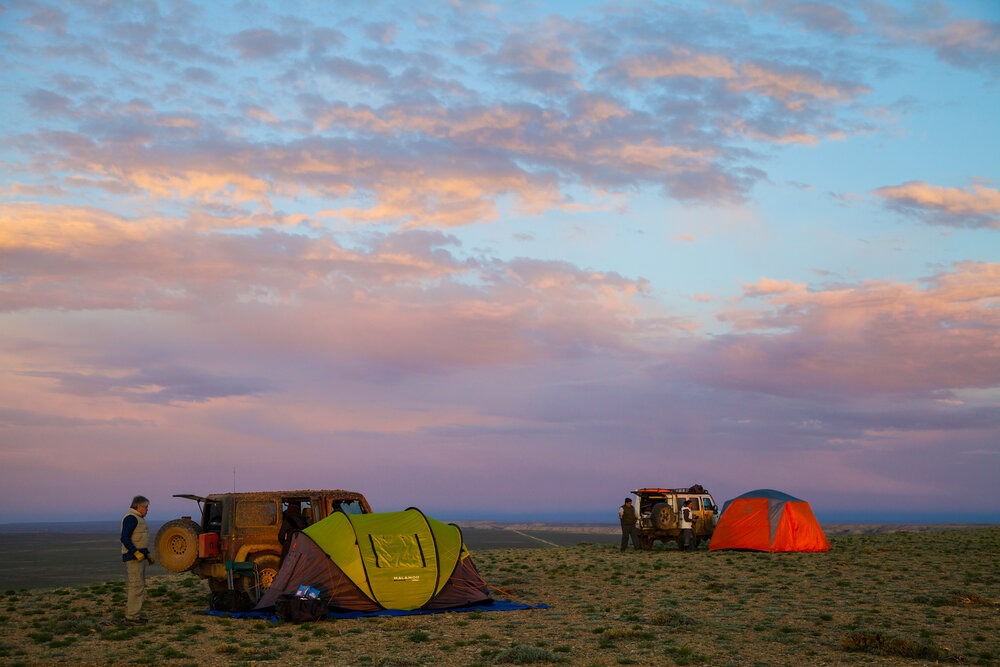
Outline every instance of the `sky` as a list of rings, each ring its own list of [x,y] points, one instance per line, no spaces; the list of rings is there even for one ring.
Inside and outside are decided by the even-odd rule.
[[[360,490],[380,512],[415,506],[440,519],[615,521],[624,496],[640,486],[705,486],[720,503],[752,489],[774,488],[808,500],[822,521],[1000,521],[1000,5],[992,0],[937,2],[739,0],[702,2],[257,2],[0,0],[0,522],[117,519],[136,493],[149,496],[154,521],[191,513],[193,504],[172,494],[313,488]]]

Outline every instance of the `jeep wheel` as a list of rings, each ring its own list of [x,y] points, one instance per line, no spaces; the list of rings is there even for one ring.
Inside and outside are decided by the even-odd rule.
[[[653,548],[654,539],[646,536],[639,536],[639,545],[642,551],[649,551]]]
[[[192,520],[186,519],[175,519],[165,523],[158,531],[155,540],[157,556],[161,565],[169,571],[178,573],[190,570],[195,564],[198,558],[200,526]]]
[[[659,530],[667,530],[673,522],[673,511],[667,503],[658,503],[653,506],[651,516],[653,527]]]
[[[272,585],[280,567],[280,557],[272,555],[264,555],[255,559],[260,579],[260,586],[262,591],[268,589]]]
[[[252,577],[241,577],[237,587],[249,596],[255,604],[262,595],[272,584],[280,566],[280,558],[273,554],[260,554],[252,557],[251,561],[255,564],[259,587],[257,587]]]

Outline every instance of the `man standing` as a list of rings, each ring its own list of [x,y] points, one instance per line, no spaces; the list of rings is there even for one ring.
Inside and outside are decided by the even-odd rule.
[[[148,622],[148,618],[140,615],[145,596],[145,579],[146,565],[155,563],[148,549],[149,533],[145,518],[148,512],[149,501],[146,497],[139,495],[133,498],[130,509],[122,519],[120,540],[122,557],[127,572],[127,599],[125,617],[125,622],[129,624],[140,624]]]
[[[621,551],[625,552],[627,548],[630,539],[635,551],[639,550],[636,527],[637,517],[635,509],[632,504],[631,498],[626,498],[618,513],[622,530]]]
[[[283,513],[282,523],[279,529],[278,538],[282,548],[280,561],[283,562],[291,545],[292,536],[296,532],[302,531],[307,527],[308,523],[302,513],[301,508],[301,502],[297,501],[291,501]]]
[[[694,549],[694,535],[693,531],[694,517],[691,507],[692,501],[689,499],[684,502],[680,515],[680,522],[681,533],[680,548],[684,550]]]

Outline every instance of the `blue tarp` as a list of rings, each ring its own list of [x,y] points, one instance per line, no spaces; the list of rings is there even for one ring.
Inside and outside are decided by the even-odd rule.
[[[489,604],[434,610],[383,610],[372,612],[347,611],[343,612],[328,612],[326,619],[350,619],[383,616],[403,616],[427,614],[466,612],[486,612],[509,611],[536,609],[548,609],[550,605],[542,604],[530,605],[530,604],[496,600]],[[277,622],[279,619],[273,611],[258,611],[236,612],[209,610],[205,614],[240,619],[253,619]]]

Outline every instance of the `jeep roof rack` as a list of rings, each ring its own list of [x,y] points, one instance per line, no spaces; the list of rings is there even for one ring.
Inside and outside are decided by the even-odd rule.
[[[645,487],[634,490],[632,493],[636,494],[645,493],[681,493],[704,494],[708,493],[703,489],[700,491],[691,491],[692,487],[674,488],[661,488]]]

